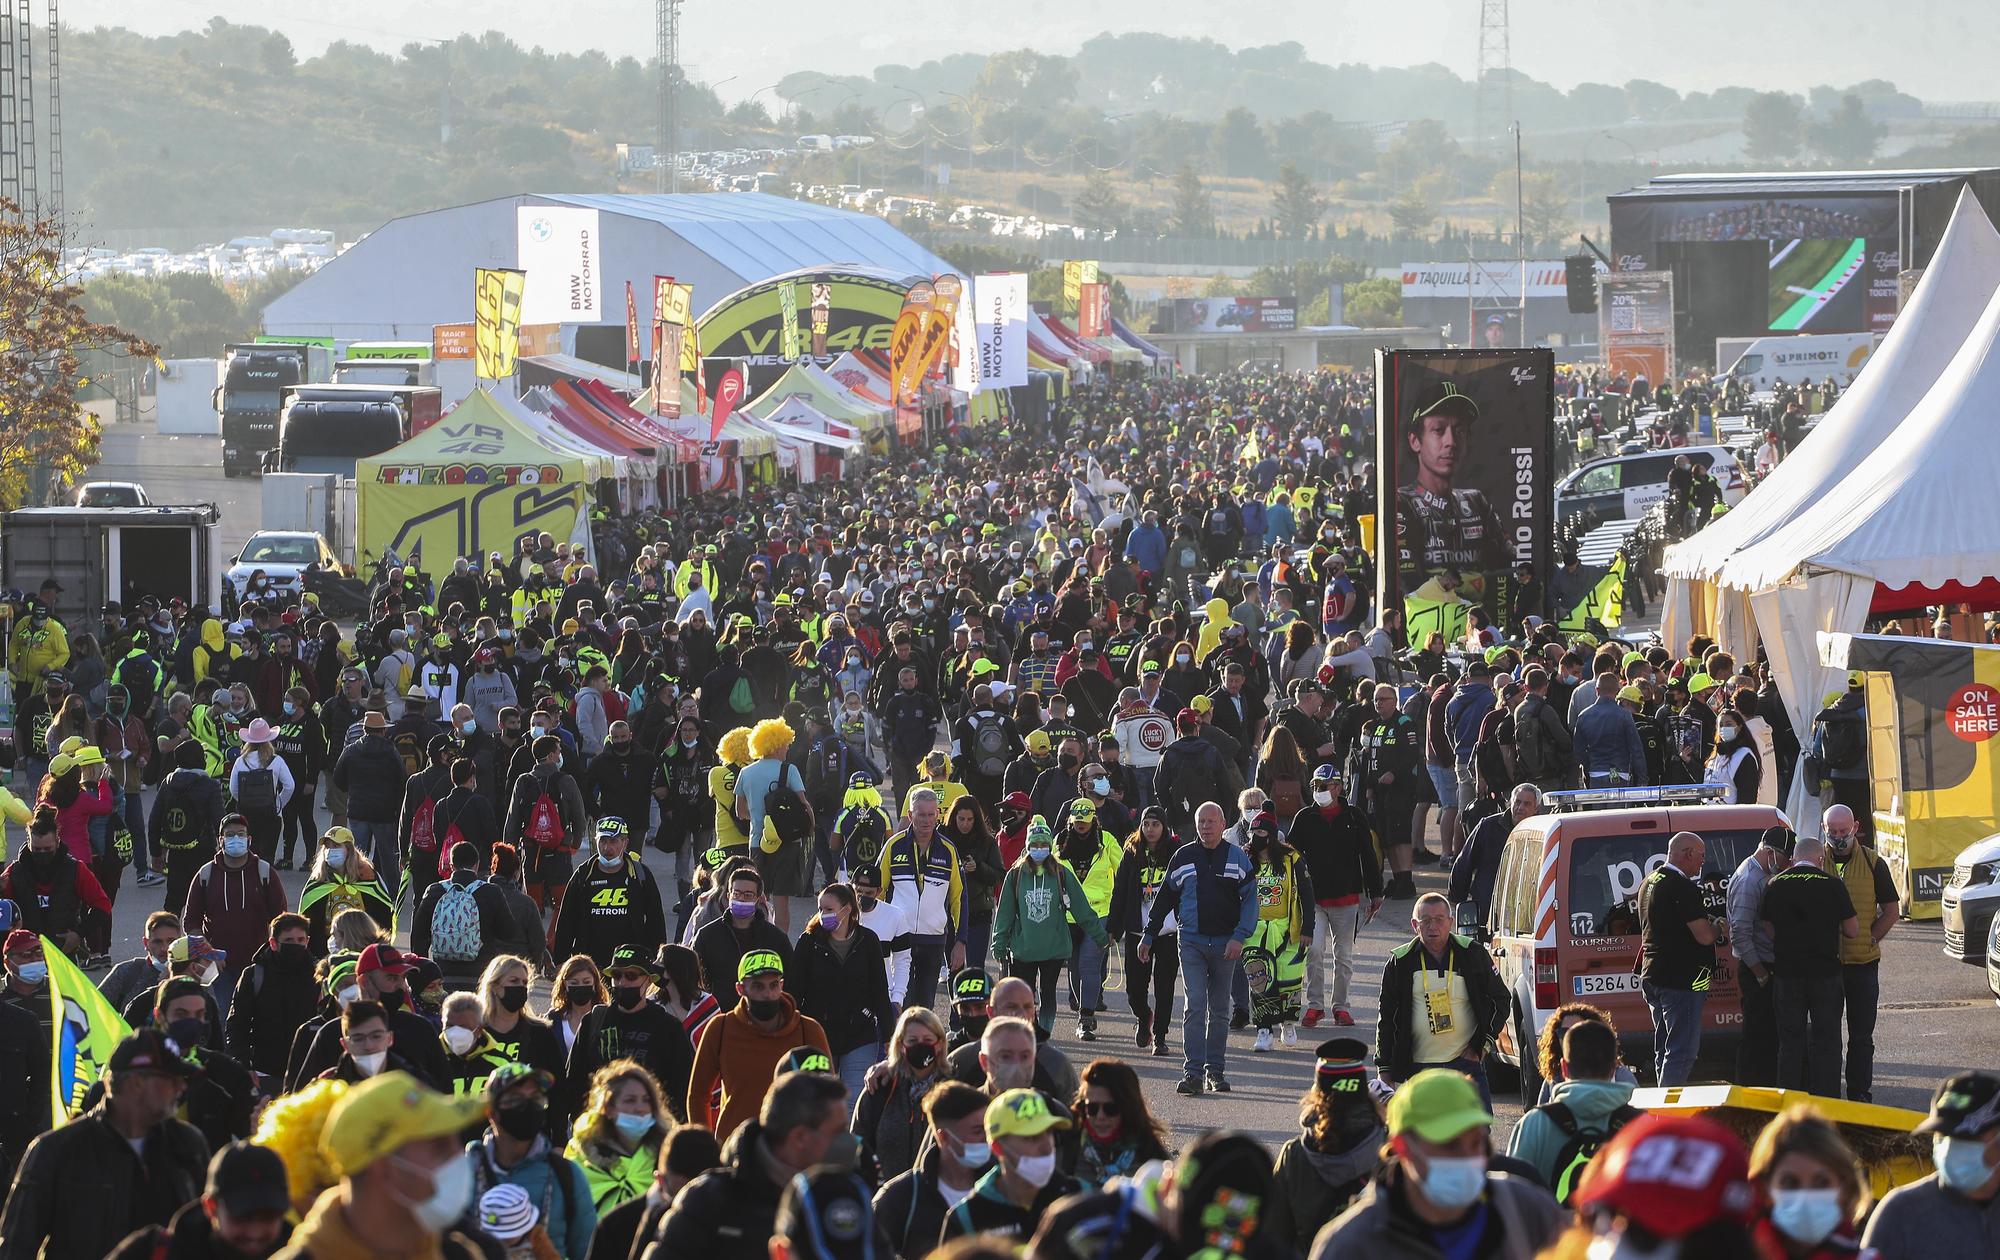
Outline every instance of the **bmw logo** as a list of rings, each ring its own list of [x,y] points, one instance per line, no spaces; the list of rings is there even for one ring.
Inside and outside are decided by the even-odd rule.
[[[532,238],[538,242],[548,241],[552,235],[552,223],[546,216],[538,216],[529,221],[529,231]]]

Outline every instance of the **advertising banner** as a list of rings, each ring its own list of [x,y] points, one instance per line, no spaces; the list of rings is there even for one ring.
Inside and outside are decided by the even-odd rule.
[[[475,376],[481,379],[502,379],[512,375],[519,344],[525,273],[517,270],[477,269],[475,285]]]
[[[1609,371],[1632,378],[1642,377],[1655,384],[1668,379],[1675,360],[1674,348],[1675,326],[1672,276],[1670,272],[1608,272],[1599,276],[1599,339]]]
[[[1483,607],[1497,624],[1505,621],[1518,579],[1515,566],[1526,563],[1544,590],[1553,566],[1552,515],[1553,352],[1543,348],[1503,350],[1386,350],[1377,352],[1378,519],[1393,523],[1378,571],[1378,606],[1404,608],[1412,642],[1421,644],[1432,629],[1452,637],[1462,634],[1472,606]]]
[[[967,391],[1025,386],[1028,382],[1027,341],[1027,277],[1017,272],[975,276],[970,283],[970,300],[962,303],[958,322],[960,355],[953,378],[954,387]]]
[[[1097,283],[1099,278],[1099,263],[1094,260],[1070,260],[1063,263],[1063,301],[1065,309],[1073,311],[1079,308],[1083,285]]]
[[[682,348],[688,330],[677,324],[664,322],[655,326],[659,330],[656,363],[665,366],[661,374],[664,378],[664,388],[655,389],[656,413],[664,417],[677,419],[681,413],[681,375],[676,369],[682,358]]]
[[[786,285],[810,280],[814,293],[814,362],[824,369],[848,351],[888,352],[894,327],[913,283],[920,279],[928,285],[929,278],[880,272],[829,270],[797,273],[752,285],[720,299],[699,318],[698,329],[702,354],[709,359],[725,358],[743,364],[752,397],[760,394],[780,378],[791,362],[782,356],[782,315],[780,291]]]
[[[1165,331],[1176,333],[1211,332],[1289,332],[1297,329],[1297,303],[1295,297],[1255,297],[1251,298],[1176,298],[1162,302],[1160,313],[1167,325]]]
[[[626,307],[627,365],[638,363],[642,357],[642,348],[640,344],[639,328],[634,287],[631,281],[627,280],[625,284]]]
[[[474,359],[475,326],[470,323],[436,324],[433,329],[432,356],[434,360],[459,360]]]
[[[711,421],[710,442],[719,440],[724,427],[734,409],[744,396],[746,381],[741,366],[732,364],[719,380],[715,390]]]
[[[811,286],[811,325],[812,353],[817,358],[826,356],[828,352],[828,338],[830,327],[831,300],[831,285],[824,282],[813,282]]]
[[[1488,300],[1516,303],[1521,297],[1522,266],[1517,260],[1485,260],[1474,264],[1463,260],[1454,262],[1424,262],[1402,264],[1401,291],[1404,299],[1433,298]],[[1562,259],[1530,259],[1526,264],[1529,298],[1564,298],[1566,294],[1566,262]]]
[[[781,357],[789,362],[800,358],[801,342],[795,284],[787,283],[779,287],[781,322]]]
[[[517,262],[520,269],[533,277],[528,304],[522,315],[523,323],[603,323],[601,307],[601,269],[599,215],[596,210],[568,207],[522,206],[517,209]]]
[[[1109,329],[1109,287],[1101,282],[1082,286],[1078,318],[1080,336],[1093,339],[1107,336]]]

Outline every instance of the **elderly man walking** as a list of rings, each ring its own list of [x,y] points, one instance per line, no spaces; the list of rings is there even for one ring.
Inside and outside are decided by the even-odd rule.
[[[1224,839],[1225,817],[1220,805],[1209,801],[1196,809],[1196,839],[1181,846],[1171,858],[1160,896],[1155,898],[1137,954],[1141,962],[1150,962],[1152,949],[1170,910],[1177,917],[1179,952],[1186,993],[1184,1075],[1176,1090],[1183,1095],[1230,1092],[1225,1073],[1231,981],[1258,914],[1257,885],[1247,853]]]

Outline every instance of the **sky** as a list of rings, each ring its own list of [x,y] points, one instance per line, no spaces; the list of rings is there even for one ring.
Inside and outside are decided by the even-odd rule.
[[[1436,61],[1469,78],[1477,61],[1479,0],[1227,0],[1012,0],[933,0],[926,20],[868,20],[895,10],[889,5],[837,5],[818,0],[762,0],[721,4],[689,0],[682,8],[682,60],[691,76],[733,102],[798,69],[863,74],[886,62],[913,64],[949,53],[1026,47],[1065,54],[1099,33],[1139,31],[1212,38],[1233,47],[1296,40],[1317,61],[1395,66]],[[1684,92],[1733,85],[1795,91],[1880,78],[1928,101],[1976,101],[2000,98],[1992,79],[1990,48],[2000,39],[2000,4],[1977,0],[1512,0],[1511,62],[1518,71],[1566,89],[1582,81],[1656,80]],[[653,0],[345,0],[338,6],[309,6],[298,0],[66,0],[61,15],[68,26],[120,24],[150,35],[200,27],[212,16],[283,30],[303,56],[341,39],[393,51],[411,40],[501,29],[523,45],[648,57],[653,47]]]

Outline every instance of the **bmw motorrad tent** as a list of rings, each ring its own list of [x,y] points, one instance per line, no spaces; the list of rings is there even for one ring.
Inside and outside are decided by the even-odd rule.
[[[1744,653],[1762,640],[1796,731],[1806,732],[1826,692],[1840,689],[1841,671],[1821,665],[1820,635],[1861,632],[1870,614],[1909,611],[1944,602],[2000,609],[2000,497],[1993,494],[1994,399],[2000,396],[2000,247],[1983,213],[1963,200],[1956,219],[1901,320],[1856,383],[1789,460],[1821,474],[1815,483],[1792,486],[1796,498],[1771,519],[1756,505],[1768,488],[1787,489],[1775,476],[1720,522],[1754,509],[1746,542],[1721,555],[1707,555],[1708,530],[1668,554],[1670,567],[1690,589],[1703,573],[1715,592],[1709,620],[1691,614],[1689,598],[1670,606],[1669,641],[1710,623],[1722,628],[1724,644]],[[1818,818],[1806,805],[1802,775],[1795,782],[1790,815],[1802,831],[1816,832]],[[1938,353],[1931,340],[1957,347],[1931,380]],[[1977,322],[1959,332],[1967,306],[1979,302]]]
[[[357,462],[357,556],[365,572],[390,551],[405,559],[419,552],[432,560],[493,552],[515,555],[520,536],[543,533],[589,547],[590,490],[596,474],[608,461],[545,442],[518,419],[511,407],[485,389],[479,389],[437,422],[401,445]]]

